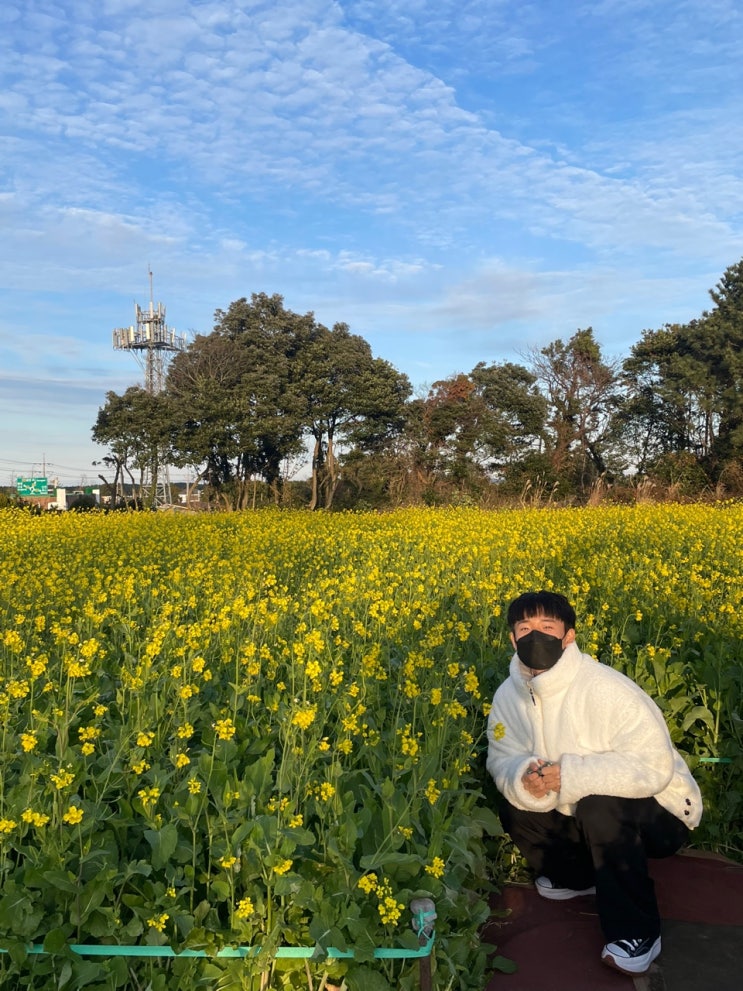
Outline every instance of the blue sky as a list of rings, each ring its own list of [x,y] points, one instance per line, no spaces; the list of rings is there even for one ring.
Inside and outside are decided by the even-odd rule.
[[[525,351],[592,325],[607,357],[624,357],[645,329],[698,316],[709,304],[708,291],[743,254],[743,128],[741,124],[743,13],[737,0],[378,0],[4,0],[0,14],[0,485],[42,469],[68,484],[95,480],[103,450],[89,436],[107,390],[122,392],[143,376],[133,357],[112,348],[112,329],[134,322],[134,303],[149,303],[149,268],[170,325],[180,334],[209,333],[215,310],[253,292],[281,293],[287,307],[330,324],[342,320],[420,387],[484,361],[522,360]]]

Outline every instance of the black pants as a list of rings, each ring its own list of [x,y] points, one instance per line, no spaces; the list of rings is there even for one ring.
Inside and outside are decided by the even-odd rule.
[[[545,813],[521,811],[504,801],[499,809],[502,823],[531,868],[539,875],[547,876],[556,886],[582,890],[595,884],[599,919],[607,943],[617,939],[654,937],[660,934],[660,922],[653,882],[648,873],[647,858],[661,858],[675,854],[688,839],[689,830],[678,818],[663,808],[654,798],[630,799],[591,794],[578,802],[574,818],[554,811]]]

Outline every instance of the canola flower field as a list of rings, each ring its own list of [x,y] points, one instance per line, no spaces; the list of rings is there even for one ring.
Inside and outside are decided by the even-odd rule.
[[[484,770],[485,715],[512,652],[502,615],[509,600],[526,589],[551,588],[567,593],[577,608],[580,647],[634,677],[661,705],[676,744],[700,780],[708,809],[694,842],[743,859],[743,505],[504,510],[403,510],[383,515],[268,512],[192,516],[0,513],[0,981],[16,988],[166,991],[185,988],[322,990],[345,979],[348,991],[385,991],[420,987],[410,902],[424,896],[436,903],[436,938],[430,959],[436,991],[481,991],[499,960],[476,937],[489,912],[488,896],[518,860],[499,828]],[[114,944],[206,950],[207,958],[79,957],[68,944]],[[242,960],[214,956],[224,945],[255,948]],[[279,947],[315,947],[310,960],[281,957]],[[380,948],[404,951],[398,958],[376,954]],[[327,957],[329,946],[354,957]]]

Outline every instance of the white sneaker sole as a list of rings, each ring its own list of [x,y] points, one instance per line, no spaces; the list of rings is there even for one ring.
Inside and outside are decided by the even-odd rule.
[[[617,957],[603,949],[601,958],[604,963],[620,972],[633,976],[640,975],[646,973],[654,961],[661,954],[661,946],[659,941],[648,953],[639,958],[625,958]]]
[[[594,895],[596,891],[595,887],[591,887],[587,889],[578,890],[563,888],[547,888],[535,883],[535,888],[539,895],[547,900],[562,901],[569,900],[579,897]]]

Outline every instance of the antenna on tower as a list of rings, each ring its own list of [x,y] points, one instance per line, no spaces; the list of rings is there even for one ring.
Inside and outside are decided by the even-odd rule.
[[[113,331],[113,346],[115,350],[123,350],[132,353],[145,373],[145,389],[152,394],[157,394],[162,391],[166,366],[173,354],[186,349],[186,336],[178,334],[166,324],[166,307],[159,301],[155,309],[152,286],[153,274],[148,265],[150,288],[149,310],[145,310],[135,303],[135,325],[131,325],[127,328],[118,328]]]
[[[185,335],[180,335],[166,325],[166,308],[159,301],[155,309],[153,290],[153,273],[148,262],[148,270],[150,294],[149,309],[145,311],[135,302],[135,323],[127,328],[118,328],[113,330],[113,346],[115,350],[129,351],[133,355],[144,372],[144,388],[150,395],[158,395],[163,389],[167,365],[174,354],[185,350],[187,345]],[[163,480],[158,479],[155,499],[158,504],[170,504],[170,488],[167,467],[165,467]]]

